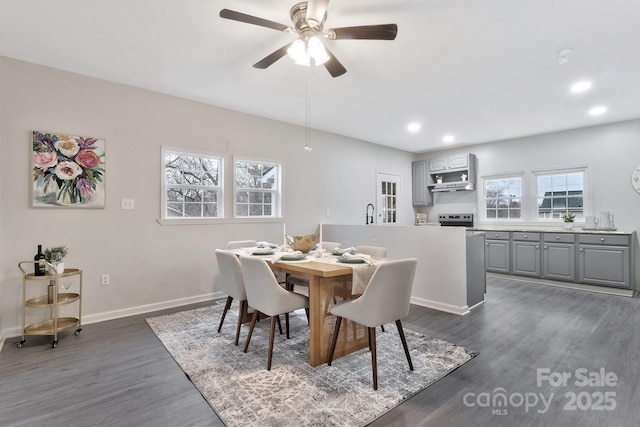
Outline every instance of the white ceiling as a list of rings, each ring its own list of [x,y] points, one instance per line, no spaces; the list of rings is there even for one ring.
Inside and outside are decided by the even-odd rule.
[[[311,127],[413,152],[479,143],[624,120],[640,118],[640,0],[331,0],[325,28],[373,24],[397,23],[399,29],[396,41],[326,40],[326,45],[348,70],[345,75],[333,79],[322,66],[311,69],[310,108]],[[219,18],[219,10],[227,8],[289,25],[289,10],[297,0],[0,0],[0,55],[18,59],[304,126],[307,69],[284,57],[264,71],[252,68],[254,63],[294,39],[292,34]],[[580,95],[570,94],[569,85],[583,78],[593,81],[593,89]],[[593,118],[586,112],[595,105],[607,105],[607,113]],[[558,64],[558,52],[569,47],[573,52],[566,65]],[[407,133],[406,125],[415,120],[423,126],[417,134]],[[441,140],[444,134],[454,134],[457,141],[446,146]]]

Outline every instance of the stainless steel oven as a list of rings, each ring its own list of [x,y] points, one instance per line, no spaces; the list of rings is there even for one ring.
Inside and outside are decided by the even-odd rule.
[[[473,227],[474,223],[473,214],[439,214],[438,220],[441,226],[448,226],[469,227]]]

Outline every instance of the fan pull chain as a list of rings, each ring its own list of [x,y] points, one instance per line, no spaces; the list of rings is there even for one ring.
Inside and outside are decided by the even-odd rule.
[[[311,136],[310,119],[310,97],[309,93],[310,79],[311,67],[307,67],[307,78],[305,91],[306,105],[305,112],[306,116],[306,120],[305,125],[306,129],[305,136],[306,142],[304,150],[308,152],[312,151],[311,141],[310,140]]]

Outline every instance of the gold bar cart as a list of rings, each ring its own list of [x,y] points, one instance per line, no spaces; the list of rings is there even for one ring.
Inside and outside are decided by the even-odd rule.
[[[58,273],[55,265],[45,261],[47,274],[43,276],[36,276],[33,272],[29,273],[24,269],[26,265],[33,266],[37,261],[21,261],[18,265],[23,275],[22,333],[21,341],[15,343],[19,349],[25,342],[25,335],[53,335],[53,340],[50,345],[54,349],[58,343],[58,333],[73,327],[77,327],[74,335],[78,335],[82,329],[81,319],[82,307],[81,299],[82,293],[82,269],[64,269],[63,273]],[[40,283],[44,282],[53,286],[53,294],[50,300],[48,293],[27,299],[27,287],[30,282]],[[79,275],[79,293],[58,293],[59,279],[66,278]],[[50,309],[49,319],[26,325],[26,308]],[[70,304],[78,302],[78,317],[59,317],[59,306]]]

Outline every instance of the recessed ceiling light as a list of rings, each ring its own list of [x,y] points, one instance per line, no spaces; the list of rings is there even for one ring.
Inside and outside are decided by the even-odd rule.
[[[442,139],[442,141],[446,143],[450,143],[454,141],[455,139],[453,135],[445,135]]]
[[[597,106],[599,107],[595,107],[589,110],[589,114],[592,115],[600,115],[606,112],[607,110],[607,108],[603,106]]]
[[[580,93],[584,92],[588,90],[592,87],[592,83],[589,81],[584,80],[586,81],[581,81],[577,82],[571,86],[571,91],[575,93]]]
[[[407,126],[407,130],[410,132],[415,132],[419,131],[421,127],[419,123],[415,122],[412,123],[411,123]]]

